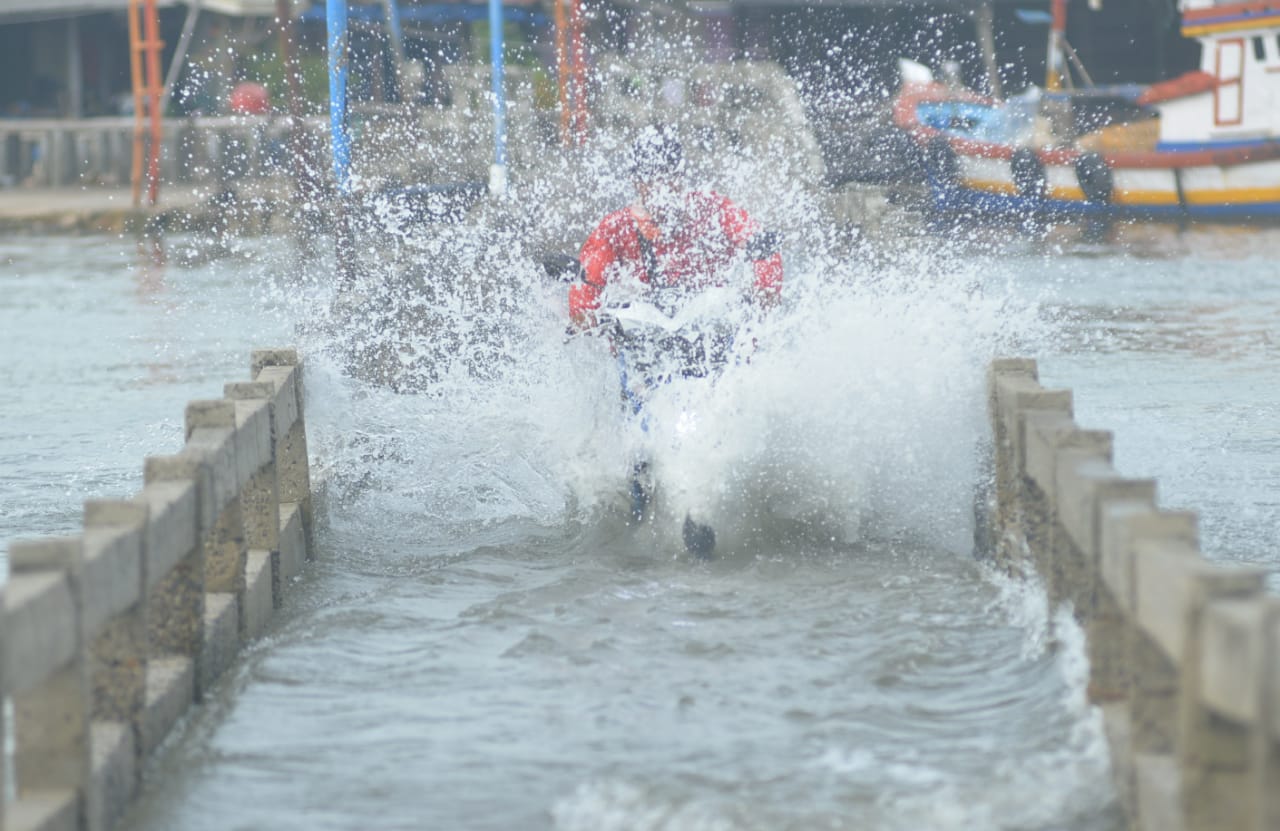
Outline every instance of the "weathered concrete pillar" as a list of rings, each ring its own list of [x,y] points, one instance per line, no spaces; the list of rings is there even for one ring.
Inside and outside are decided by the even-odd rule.
[[[220,592],[238,595],[244,591],[244,561],[247,548],[239,500],[238,475],[234,447],[235,413],[234,403],[224,399],[205,401],[194,401],[188,404],[186,411],[187,451],[206,456],[212,468],[217,514],[213,527],[205,530],[205,592]]]
[[[282,532],[294,523],[300,524],[303,540],[303,556],[309,556],[313,549],[313,516],[304,408],[305,396],[301,367],[294,349],[269,349],[253,351],[250,376],[256,381],[270,383],[277,390],[272,414],[279,501],[281,505],[281,524]],[[286,573],[291,577],[300,567],[291,566],[290,546],[282,542],[282,556]]]
[[[134,503],[89,502],[85,509],[86,527],[84,536],[32,548],[16,548],[10,562],[15,573],[56,567],[65,570],[78,608],[79,640],[86,646],[91,718],[91,769],[88,787],[88,823],[94,827],[108,827],[123,814],[138,784],[138,740],[145,698],[146,624],[142,572],[142,550],[146,511]]]
[[[1129,682],[1125,651],[1127,618],[1101,576],[1100,534],[1101,518],[1106,503],[1120,500],[1144,503],[1155,507],[1155,481],[1148,479],[1126,479],[1117,474],[1107,459],[1063,449],[1057,469],[1059,502],[1063,527],[1080,553],[1082,569],[1078,596],[1081,607],[1076,610],[1087,630],[1091,675],[1089,688],[1091,699],[1096,702],[1117,701],[1125,697]]]
[[[1005,378],[1018,377],[1035,382],[1037,370],[1034,360],[1014,358],[998,358],[991,363],[988,373],[988,411],[992,426],[995,492],[994,506],[995,516],[991,524],[996,530],[992,554],[997,564],[1007,568],[1009,561],[1007,535],[1014,524],[1017,513],[1016,497],[1017,489],[1016,478],[1018,474],[1014,456],[1015,451],[1011,435],[1012,425],[1005,421],[999,397],[1000,382]]]
[[[6,723],[9,719],[0,714],[0,783],[5,783],[4,787],[0,788],[0,831],[5,831],[8,799],[7,795],[9,778],[8,751]],[[5,675],[4,656],[6,650],[4,646],[4,633],[0,630],[0,702],[8,697],[8,680]],[[5,620],[5,606],[4,593],[0,590],[0,622]]]
[[[1257,616],[1265,574],[1259,570],[1229,568],[1198,562],[1189,568],[1182,612],[1184,623],[1183,666],[1178,724],[1178,755],[1181,780],[1181,797],[1186,831],[1216,831],[1223,828],[1249,828],[1254,810],[1249,794],[1251,746],[1247,716],[1259,710],[1257,689],[1237,675],[1224,673],[1224,663],[1248,666],[1257,655],[1261,638],[1250,639],[1244,634],[1249,628],[1248,618]]]
[[[262,463],[249,473],[249,483],[241,492],[242,514],[249,547],[271,551],[278,549],[278,489],[276,481],[276,468],[272,438],[272,403],[274,388],[267,382],[244,382],[225,385],[225,396],[234,402],[237,429],[245,436],[245,444],[254,444],[251,460]]]
[[[236,426],[235,437],[236,455],[241,485],[239,500],[247,545],[245,591],[242,602],[245,638],[256,638],[265,631],[277,602],[279,561],[279,503],[271,419],[273,391],[272,384],[250,382],[225,385],[225,395],[234,404]]]
[[[992,419],[994,441],[997,527],[1000,531],[995,548],[996,561],[1009,573],[1023,574],[1032,564],[1024,561],[1028,552],[1025,539],[1027,521],[1023,516],[1023,481],[1026,449],[1025,414],[1031,411],[1047,411],[1071,416],[1071,394],[1069,390],[1049,390],[1039,386],[1035,361],[1023,359],[998,359],[992,362],[989,378],[989,409]]]
[[[1041,519],[1045,523],[1047,536],[1037,536],[1032,550],[1048,593],[1051,608],[1070,602],[1077,611],[1090,601],[1082,594],[1086,566],[1083,556],[1061,524],[1058,483],[1058,466],[1080,458],[1101,458],[1109,462],[1112,457],[1112,435],[1108,431],[1080,430],[1068,415],[1059,411],[1032,411],[1025,415],[1025,477],[1043,493],[1044,509]]]
[[[4,683],[13,700],[15,735],[14,763],[17,804],[13,810],[15,827],[38,827],[41,816],[60,817],[65,826],[97,831],[100,813],[91,802],[91,703],[87,646],[83,639],[83,617],[78,585],[71,572],[75,561],[81,556],[81,539],[69,538],[13,543],[10,549],[11,578],[4,588],[6,612]]]
[[[147,519],[146,503],[124,500],[92,500],[84,506],[84,593],[86,606],[110,603],[101,613],[102,622],[85,635],[90,646],[90,678],[92,697],[92,801],[101,813],[101,826],[109,828],[123,815],[141,782],[148,654],[147,607],[143,549]]]
[[[201,689],[206,688],[231,664],[246,628],[244,598],[246,583],[247,545],[242,518],[239,493],[242,484],[236,456],[235,403],[226,399],[190,402],[186,409],[186,444],[184,451],[198,456],[209,464],[217,518],[211,530],[204,533],[205,642],[203,648]]]
[[[297,417],[297,409],[291,397],[286,405],[278,406],[281,393],[270,380],[226,384],[225,396],[238,402],[258,402],[264,405],[268,421],[266,462],[250,486],[251,495],[246,497],[254,503],[254,527],[247,527],[251,547],[271,551],[273,603],[277,609],[282,603],[284,586],[300,572],[303,554],[299,520],[295,519],[296,528],[290,537],[285,511],[286,505],[281,498],[277,457],[286,434]],[[298,512],[296,504],[287,503],[295,516]],[[292,396],[292,389],[286,392]]]
[[[197,455],[185,454],[146,458],[144,465],[146,486],[141,496],[148,501],[151,519],[145,548],[147,559],[146,573],[149,586],[149,646],[152,659],[149,674],[149,710],[167,700],[165,711],[173,715],[151,726],[145,743],[149,750],[155,746],[191,700],[199,700],[202,694],[206,608],[204,535],[216,523],[216,511],[211,467]],[[182,688],[185,674],[189,673],[190,696],[183,702]],[[161,678],[159,658],[168,659],[166,673]]]
[[[148,654],[147,601],[142,552],[147,516],[146,503],[123,500],[92,500],[84,505],[84,548],[116,546],[129,548],[129,573],[108,578],[136,580],[136,602],[109,620],[91,645],[91,675],[94,719],[127,723],[141,749],[141,724],[145,703],[145,683]],[[101,587],[94,586],[91,590],[97,592]]]
[[[1251,767],[1255,780],[1251,786],[1261,796],[1255,824],[1251,831],[1269,831],[1280,827],[1280,601],[1269,595],[1265,600],[1266,606],[1263,623],[1260,705],[1260,721],[1251,738]]]
[[[1195,551],[1197,545],[1196,518],[1192,513],[1159,511],[1145,499],[1130,500],[1118,499],[1102,504],[1099,529],[1101,578],[1126,621],[1123,649],[1127,670],[1127,698],[1109,712],[1108,726],[1112,741],[1113,765],[1128,815],[1136,828],[1176,828],[1173,817],[1177,817],[1176,770],[1173,753],[1177,743],[1177,710],[1180,676],[1174,654],[1144,626],[1137,581],[1138,561],[1157,562],[1173,545],[1179,550]]]
[[[1105,505],[1100,531],[1103,578],[1131,621],[1126,648],[1131,672],[1129,708],[1134,753],[1161,754],[1173,753],[1177,745],[1177,713],[1180,677],[1175,659],[1139,623],[1135,559],[1156,557],[1164,550],[1198,550],[1198,517],[1192,512],[1158,511],[1144,501],[1116,500]]]

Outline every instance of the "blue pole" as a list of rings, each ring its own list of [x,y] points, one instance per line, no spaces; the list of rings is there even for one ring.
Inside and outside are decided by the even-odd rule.
[[[490,191],[499,194],[504,193],[506,186],[506,106],[504,84],[503,45],[503,20],[501,0],[489,0],[488,6],[490,31],[491,66],[491,81],[494,111],[494,162],[490,172]]]
[[[347,125],[348,19],[346,0],[326,0],[326,20],[328,39],[328,59],[330,94],[330,122],[333,168],[337,197],[334,204],[335,218],[335,248],[340,291],[349,291],[355,287],[356,273],[353,249],[353,239],[347,205],[350,195],[350,146]]]
[[[328,58],[330,101],[330,120],[333,168],[336,183],[339,193],[345,196],[350,191],[350,147],[347,126],[347,84],[348,64],[347,43],[348,17],[346,0],[326,0],[326,15],[328,39]]]

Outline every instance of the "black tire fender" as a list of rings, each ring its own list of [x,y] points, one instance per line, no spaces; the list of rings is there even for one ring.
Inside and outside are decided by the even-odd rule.
[[[1087,202],[1097,204],[1110,204],[1113,198],[1114,186],[1114,174],[1101,154],[1094,152],[1086,152],[1077,157],[1073,165],[1077,180]]]
[[[1010,160],[1011,177],[1019,196],[1039,200],[1045,197],[1047,190],[1047,178],[1044,166],[1033,149],[1024,147],[1014,150]]]

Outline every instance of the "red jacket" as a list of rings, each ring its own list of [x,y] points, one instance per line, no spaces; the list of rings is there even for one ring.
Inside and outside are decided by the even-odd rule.
[[[764,233],[748,214],[725,197],[713,192],[688,192],[684,197],[684,221],[673,231],[664,234],[642,208],[628,208],[608,214],[586,240],[580,255],[584,281],[571,287],[569,294],[569,314],[575,320],[598,308],[601,294],[609,280],[631,278],[650,283],[650,272],[640,237],[642,233],[651,243],[653,263],[665,284],[696,288],[722,284],[726,268],[740,251],[753,261],[756,290],[765,302],[772,302],[780,294],[784,267],[772,235]]]

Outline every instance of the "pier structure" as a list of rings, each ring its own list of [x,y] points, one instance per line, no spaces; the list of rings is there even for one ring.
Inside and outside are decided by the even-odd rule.
[[[1115,780],[1131,828],[1143,831],[1260,831],[1280,827],[1280,598],[1265,590],[1265,569],[1209,562],[1200,554],[1195,513],[1159,508],[1155,480],[1123,477],[1112,467],[1112,433],[1079,427],[1073,419],[1071,390],[1042,388],[1032,359],[997,359],[989,369],[989,410],[993,435],[993,488],[979,506],[988,519],[980,546],[1005,571],[1041,581],[1052,608],[1068,603],[1087,637],[1090,672],[1087,694],[1104,715]]]
[[[178,453],[144,460],[145,484],[133,498],[87,501],[80,535],[15,542],[10,549],[10,574],[0,604],[0,695],[14,703],[12,773],[16,798],[6,804],[0,789],[0,828],[4,831],[102,831],[115,825],[139,790],[144,764],[186,712],[232,664],[240,647],[263,634],[311,551],[312,506],[304,414],[302,367],[293,349],[254,351],[249,382],[226,383],[223,398],[190,402],[185,413],[185,444]]]

